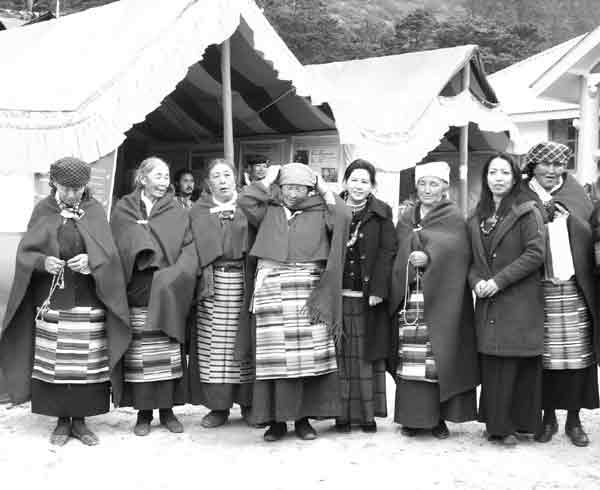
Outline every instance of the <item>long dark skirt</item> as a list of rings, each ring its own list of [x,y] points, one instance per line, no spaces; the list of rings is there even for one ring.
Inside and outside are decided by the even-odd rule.
[[[596,363],[584,369],[568,370],[543,370],[542,408],[547,409],[554,409],[577,410],[582,408],[589,409],[595,409],[599,407],[598,369]]]
[[[235,403],[245,408],[250,407],[252,400],[252,383],[236,384],[214,383],[200,383],[198,388],[195,390],[193,403],[203,405],[212,410],[229,410]]]
[[[31,409],[33,413],[55,417],[87,417],[107,413],[110,407],[110,384],[107,382],[87,384],[52,384],[35,379],[31,379]]]
[[[132,407],[139,410],[167,409],[177,405],[182,405],[186,403],[186,383],[182,377],[178,379],[140,383],[132,383],[128,382],[124,383],[122,399],[120,405],[123,407]]]
[[[298,420],[305,417],[318,419],[333,418],[340,416],[339,385],[339,380],[337,372],[320,376],[300,378],[294,378],[260,381],[254,382],[251,417],[251,422],[258,424],[292,421]]]
[[[440,420],[444,420],[459,423],[475,420],[477,415],[477,409],[476,390],[474,389],[458,394],[443,402],[440,401],[440,395],[439,384],[420,381],[398,379],[396,391],[394,421],[407,427],[428,429],[436,426]]]
[[[488,434],[494,436],[505,436],[518,432],[536,433],[541,425],[542,381],[542,357],[503,357],[491,356],[481,354],[481,390],[479,416],[478,421],[485,423]]]
[[[365,360],[365,349],[366,321],[364,307],[364,299],[343,297],[343,321],[344,335],[337,353],[338,371],[340,380],[341,410],[340,420],[354,424],[364,424],[373,422],[375,417],[387,417],[386,386],[386,373],[384,360],[373,362]]]

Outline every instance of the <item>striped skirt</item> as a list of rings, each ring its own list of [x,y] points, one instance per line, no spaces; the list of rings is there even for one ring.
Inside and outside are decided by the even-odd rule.
[[[40,319],[36,320],[35,337],[35,345],[32,378],[48,383],[57,384],[86,384],[106,382],[110,377],[108,345],[105,327],[105,313],[103,309],[87,307],[76,307],[68,310],[47,310]]]
[[[424,296],[421,288],[411,287],[404,310],[400,311],[398,319],[399,334],[398,353],[398,361],[396,374],[399,379],[434,383],[438,382],[437,368],[432,349],[429,328],[424,319]]]
[[[235,384],[252,382],[253,378],[252,363],[236,361],[234,357],[235,343],[238,330],[239,319],[244,297],[244,269],[220,270],[216,267],[214,271],[214,296],[203,298],[198,302],[196,323],[197,333],[197,346],[200,381],[206,383],[218,383]]]
[[[545,330],[544,339],[543,368],[557,370],[586,368],[594,363],[594,356],[592,348],[592,337],[591,318],[584,298],[574,278],[557,284],[548,281],[544,282],[544,326]]]
[[[270,265],[266,267],[259,262],[253,306],[256,322],[256,380],[262,380],[318,376],[336,371],[337,367],[335,348],[333,338],[325,324],[321,323],[312,324],[305,309],[306,302],[320,278],[322,267],[316,263]]]
[[[146,326],[147,308],[130,307],[130,319],[132,330],[132,342],[124,357],[124,382],[141,383],[177,379],[183,376],[181,345],[158,329],[152,330]]]

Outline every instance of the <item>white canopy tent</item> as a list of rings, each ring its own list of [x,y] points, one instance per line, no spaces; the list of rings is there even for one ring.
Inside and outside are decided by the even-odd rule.
[[[95,161],[116,149],[124,140],[126,131],[153,111],[186,75],[190,66],[198,62],[209,45],[221,44],[232,35],[242,20],[251,28],[253,48],[272,64],[280,79],[293,81],[296,93],[302,96],[310,95],[308,76],[301,65],[251,0],[170,0],[166,1],[123,0],[40,24],[4,31],[0,38],[0,154],[2,158],[1,174],[10,175],[46,171],[50,162],[69,153],[88,161]]]

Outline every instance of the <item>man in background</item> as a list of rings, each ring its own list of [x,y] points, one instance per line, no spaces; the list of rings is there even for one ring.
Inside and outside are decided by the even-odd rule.
[[[174,177],[175,199],[184,209],[188,209],[192,207],[194,202],[197,198],[195,190],[196,190],[194,177],[191,171],[187,169],[182,169],[177,172]]]

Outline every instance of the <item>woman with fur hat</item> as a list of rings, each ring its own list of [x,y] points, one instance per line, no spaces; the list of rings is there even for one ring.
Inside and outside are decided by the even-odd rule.
[[[558,429],[555,409],[567,410],[565,432],[575,446],[588,446],[589,440],[580,420],[579,413],[581,408],[594,409],[599,407],[597,363],[600,350],[600,339],[598,335],[598,309],[591,221],[592,205],[584,189],[566,170],[571,151],[566,145],[554,142],[543,142],[534,146],[526,156],[528,177],[522,184],[521,189],[523,194],[537,203],[543,214],[547,235],[543,282],[544,302],[543,403],[544,414],[542,431],[535,438],[540,442],[549,442]]]
[[[240,344],[253,349],[256,378],[253,391],[251,420],[256,423],[270,425],[264,436],[266,441],[280,440],[287,431],[287,421],[294,421],[297,437],[310,441],[317,436],[308,418],[334,418],[339,415],[339,385],[334,341],[342,325],[342,278],[345,248],[349,230],[350,214],[346,206],[327,189],[322,179],[304,164],[290,163],[282,167],[275,182],[267,187],[264,180],[247,186],[241,194],[238,202],[257,234],[250,254],[258,259],[252,310],[254,314],[255,331],[250,335],[251,341]]]
[[[466,225],[461,212],[447,197],[450,177],[450,166],[445,162],[430,162],[415,166],[415,178],[418,201],[416,206],[408,208],[400,217],[397,226],[398,249],[392,271],[390,309],[398,325],[394,338],[396,363],[396,389],[395,422],[402,424],[402,434],[412,437],[423,431],[431,431],[435,438],[443,439],[450,436],[445,421],[462,422],[476,419],[476,389],[479,379],[472,301],[467,279],[471,256]]]
[[[91,196],[87,186],[90,178],[90,167],[85,162],[68,156],[52,164],[50,170],[51,194],[37,204],[18,248],[15,276],[0,338],[0,365],[7,379],[12,403],[22,403],[31,399],[31,412],[57,418],[57,424],[51,436],[51,444],[62,446],[73,436],[86,445],[95,445],[100,441],[86,424],[84,418],[108,412],[111,388],[117,401],[121,393],[120,362],[131,337],[125,293],[125,285],[118,253],[102,205]]]

